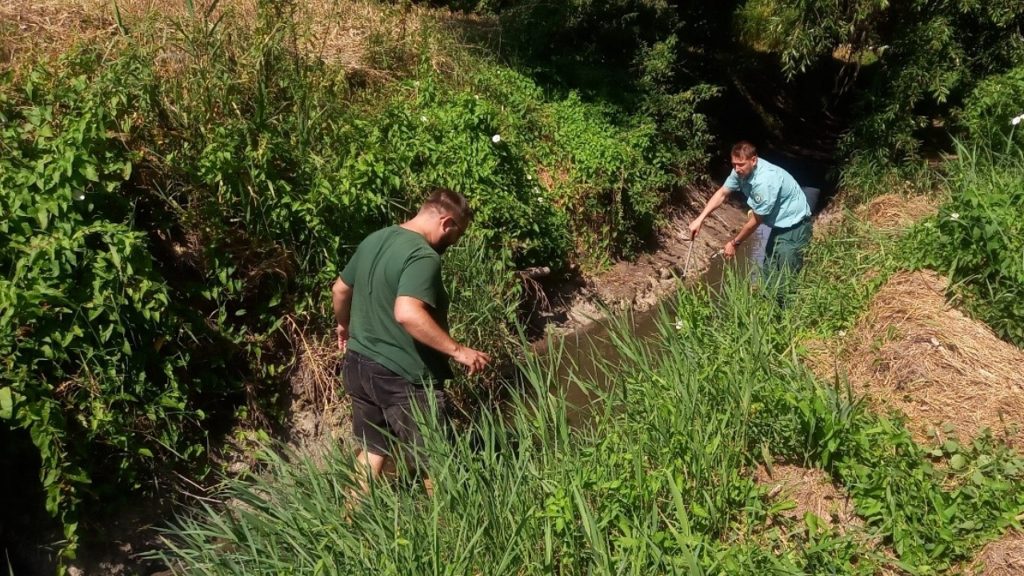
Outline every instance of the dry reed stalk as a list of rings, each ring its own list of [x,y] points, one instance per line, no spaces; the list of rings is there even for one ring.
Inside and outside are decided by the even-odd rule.
[[[340,371],[341,355],[333,335],[325,336],[315,339],[308,338],[305,330],[298,325],[293,318],[288,317],[289,337],[297,358],[290,376],[293,395],[319,408],[321,416],[328,414],[339,402],[336,391],[337,375]]]
[[[875,297],[869,309],[834,353],[814,343],[808,363],[820,377],[830,380],[846,375],[855,391],[864,395],[880,410],[897,409],[907,416],[910,430],[918,441],[941,440],[943,424],[952,424],[962,440],[976,437],[986,428],[1018,449],[1024,440],[1020,425],[1024,420],[1024,352],[1000,339],[983,323],[970,319],[947,303],[945,295],[948,284],[946,279],[931,271],[896,273]]]
[[[970,568],[970,573],[980,576],[1019,576],[1024,574],[1024,533],[1017,530],[1005,533],[1001,538],[986,545],[973,561]]]

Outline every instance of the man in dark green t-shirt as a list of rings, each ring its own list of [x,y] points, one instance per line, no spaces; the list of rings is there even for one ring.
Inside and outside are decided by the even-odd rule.
[[[448,333],[448,296],[441,279],[441,254],[462,236],[471,218],[471,211],[464,197],[447,189],[435,189],[412,219],[402,224],[378,230],[363,240],[333,286],[333,304],[339,348],[346,352],[342,377],[353,404],[353,433],[364,446],[357,458],[376,477],[392,447],[391,438],[414,448],[422,442],[413,418],[413,404],[425,414],[432,402],[439,408],[444,409],[443,382],[452,377],[449,357],[466,367],[471,374],[483,369],[490,361],[488,354],[458,344]]]

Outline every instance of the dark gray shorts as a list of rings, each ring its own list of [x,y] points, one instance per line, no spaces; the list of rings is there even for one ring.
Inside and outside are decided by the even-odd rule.
[[[406,379],[367,357],[354,351],[347,351],[343,364],[342,375],[345,389],[352,401],[353,434],[368,452],[379,455],[390,455],[398,458],[397,451],[404,447],[413,449],[401,451],[408,465],[418,467],[424,463],[424,456],[418,453],[423,445],[423,439],[413,414],[413,404],[424,415],[429,413],[431,396],[436,404],[439,422],[447,425],[447,409],[443,390],[426,388],[414,385]]]

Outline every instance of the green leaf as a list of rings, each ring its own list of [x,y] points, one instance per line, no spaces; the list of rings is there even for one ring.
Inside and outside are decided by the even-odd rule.
[[[955,454],[950,460],[950,467],[954,470],[960,470],[964,468],[966,464],[966,460],[964,456],[960,454]]]
[[[11,389],[10,387],[0,388],[0,419],[8,420],[13,417],[13,401]]]

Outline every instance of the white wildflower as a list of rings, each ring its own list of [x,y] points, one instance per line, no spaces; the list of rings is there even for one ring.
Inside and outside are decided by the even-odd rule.
[[[682,331],[684,327],[684,324],[682,320],[680,319],[681,320],[677,320],[674,324],[675,329],[678,331]]]
[[[954,220],[958,220],[960,216],[959,213],[955,212],[954,212],[950,214],[950,219],[956,221]]]
[[[1024,121],[1024,114],[1021,114],[1011,119],[1011,124],[1015,126],[1019,124],[1023,119]]]
[[[526,174],[526,178],[528,181],[532,180],[532,176],[528,174],[527,176]]]
[[[500,134],[494,134],[491,139],[494,144],[498,143],[501,141],[501,137]]]

